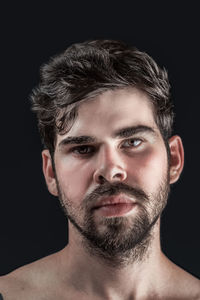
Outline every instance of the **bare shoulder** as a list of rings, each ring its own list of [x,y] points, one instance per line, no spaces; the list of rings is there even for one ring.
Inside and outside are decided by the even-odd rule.
[[[175,293],[177,295],[177,299],[185,299],[196,300],[200,300],[200,280],[178,266],[172,263],[171,264],[171,271],[169,275],[171,279],[170,281],[171,283],[172,289]]]
[[[52,267],[54,271],[56,267],[57,253],[52,255],[48,256],[30,264],[24,266],[12,272],[7,275],[0,277],[0,294],[2,294],[4,300],[16,300],[21,299],[19,300],[27,299],[41,299],[35,294],[39,294],[42,286],[42,290],[48,285],[49,287],[49,281],[53,280],[49,271]]]
[[[182,274],[179,275],[181,280],[181,285],[180,287],[186,291],[188,292],[193,296],[189,299],[193,299],[196,300],[196,299],[200,300],[200,280],[187,272],[183,270],[182,269]]]

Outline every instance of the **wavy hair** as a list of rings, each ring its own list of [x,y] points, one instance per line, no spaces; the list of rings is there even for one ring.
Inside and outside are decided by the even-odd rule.
[[[39,131],[45,148],[49,149],[51,154],[54,153],[57,134],[64,134],[72,127],[77,115],[79,104],[87,99],[90,99],[108,90],[115,89],[133,87],[143,91],[148,97],[153,104],[155,121],[166,144],[168,139],[172,133],[173,119],[174,115],[172,102],[170,98],[170,86],[166,70],[159,67],[155,61],[147,54],[139,50],[120,41],[108,40],[94,40],[81,43],[74,44],[69,47],[62,53],[51,58],[48,63],[41,66],[40,73],[40,80],[38,85],[31,93],[32,109],[37,115]]]

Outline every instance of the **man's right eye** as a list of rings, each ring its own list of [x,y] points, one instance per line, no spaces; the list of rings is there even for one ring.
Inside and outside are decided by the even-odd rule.
[[[86,146],[82,145],[84,146],[78,146],[71,149],[71,152],[79,155],[86,155],[90,154],[94,152],[94,147],[90,146]]]

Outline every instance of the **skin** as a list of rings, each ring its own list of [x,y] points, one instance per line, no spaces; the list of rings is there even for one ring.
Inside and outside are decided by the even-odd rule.
[[[121,183],[140,188],[149,194],[154,194],[158,189],[161,182],[169,176],[169,183],[171,184],[177,181],[183,168],[184,154],[180,136],[174,136],[169,140],[169,144],[171,156],[169,168],[165,144],[154,120],[152,107],[146,95],[135,89],[125,89],[105,92],[94,99],[81,104],[78,111],[78,116],[70,131],[66,134],[57,136],[54,158],[57,180],[53,170],[51,158],[48,150],[44,150],[42,154],[43,162],[43,170],[49,192],[58,197],[58,181],[66,206],[70,201],[71,209],[80,225],[83,225],[85,210],[81,209],[84,198],[102,184],[102,178],[110,183]],[[91,254],[83,245],[83,237],[69,221],[69,244],[61,251],[29,265],[23,267],[4,277],[0,280],[0,290],[6,299],[70,299],[89,299],[126,300],[135,299],[139,300],[152,299],[200,299],[200,285],[198,280],[168,260],[162,252],[160,246],[160,217],[152,228],[151,237],[151,242],[145,255],[142,260],[128,263],[118,268],[114,268],[99,257]],[[139,132],[127,138],[113,136],[121,128],[144,126],[151,128],[154,132]],[[95,142],[84,144],[91,147],[76,148],[81,145],[63,143],[63,141],[72,136],[92,136],[96,138]],[[104,229],[101,224],[102,214],[97,211],[93,215],[97,230],[101,233]],[[139,202],[135,208],[122,217],[134,220],[140,212]],[[94,150],[90,155],[84,155],[86,149]]]

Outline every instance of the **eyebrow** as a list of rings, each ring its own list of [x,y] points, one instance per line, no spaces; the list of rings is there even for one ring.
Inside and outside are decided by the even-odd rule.
[[[142,125],[137,125],[139,126],[133,126],[119,129],[112,134],[112,138],[125,138],[133,136],[134,134],[141,133],[147,133],[155,136],[156,135],[157,135],[155,130],[151,127],[146,126]],[[71,144],[80,144],[78,145],[89,143],[93,143],[97,142],[97,138],[93,136],[69,136],[60,141],[58,147],[66,146],[64,145]]]
[[[137,126],[133,126],[125,128],[120,129],[115,132],[114,133],[112,136],[114,138],[118,138],[129,137],[135,134],[140,133],[149,133],[153,135],[157,135],[155,130],[151,127],[143,125],[139,125]]]

